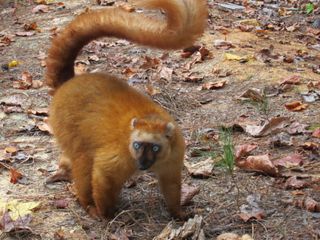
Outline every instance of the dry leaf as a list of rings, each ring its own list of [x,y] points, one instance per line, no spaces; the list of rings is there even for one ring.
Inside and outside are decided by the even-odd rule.
[[[198,51],[200,51],[198,50],[202,47],[200,46],[193,46],[183,49],[183,51],[181,55],[181,57],[186,58],[190,57],[192,54]]]
[[[19,150],[17,148],[13,146],[8,146],[10,147],[7,147],[3,150],[7,153],[13,154],[17,152]]]
[[[273,164],[278,167],[279,166],[287,168],[289,168],[303,165],[303,160],[301,155],[297,154],[292,154],[280,159],[273,161]]]
[[[49,7],[46,5],[40,4],[42,5],[38,5],[32,9],[32,13],[45,13],[49,12]]]
[[[242,158],[247,156],[248,154],[249,153],[258,147],[258,145],[254,144],[245,144],[243,145],[239,145],[235,146],[235,154],[236,160],[240,160]]]
[[[293,101],[295,102],[287,103],[286,102],[285,106],[288,110],[293,111],[300,111],[305,110],[308,106],[308,104],[303,104],[302,102],[298,101]]]
[[[253,88],[251,88],[247,90],[242,94],[241,93],[240,99],[250,99],[257,102],[262,102],[264,101],[264,97],[262,95],[262,91],[259,89]]]
[[[222,81],[213,82],[209,82],[205,83],[201,86],[201,90],[206,90],[219,89],[225,86],[225,85],[227,81],[226,80],[222,80]]]
[[[200,188],[198,186],[194,186],[186,184],[182,184],[181,191],[181,205],[183,206],[189,204],[193,197],[196,195],[200,193]]]
[[[297,75],[292,75],[294,76],[291,76],[287,78],[284,79],[280,84],[280,85],[289,84],[296,85],[300,84],[301,77]]]
[[[320,128],[316,129],[312,134],[312,136],[316,138],[320,138]]]
[[[214,165],[212,158],[211,157],[207,159],[194,164],[186,161],[184,161],[184,164],[187,169],[187,170],[191,176],[196,177],[200,177],[204,178],[205,177],[209,177],[212,173],[212,172]]]
[[[172,81],[173,69],[167,67],[163,65],[160,70],[159,75],[160,79],[164,79],[170,82]]]
[[[291,176],[293,177],[288,178],[286,182],[285,183],[285,189],[300,189],[308,186],[309,184],[306,182],[302,180],[297,179],[297,177],[295,176]]]
[[[56,208],[60,209],[64,209],[68,207],[69,203],[66,199],[57,199],[59,200],[55,200],[53,203]]]
[[[308,211],[313,212],[320,212],[320,203],[316,201],[310,197],[307,197],[303,199],[300,199],[294,202],[294,205],[297,207],[305,209]]]
[[[10,182],[14,184],[16,184],[21,178],[22,180],[23,175],[17,170],[13,168],[10,168]]]
[[[155,87],[150,84],[147,84],[145,88],[146,88],[146,92],[151,96],[153,96],[162,92],[161,91],[159,88]]]
[[[32,31],[37,29],[38,27],[36,22],[31,22],[33,23],[26,24],[25,23],[23,27],[25,31]]]
[[[33,31],[21,31],[14,33],[17,35],[15,36],[27,37],[32,36],[37,32]]]
[[[240,160],[236,161],[236,165],[240,168],[247,170],[250,170],[267,174],[272,176],[276,176],[278,172],[276,168],[272,162],[269,157],[270,156],[266,154],[264,155],[250,156],[248,157],[244,160]]]
[[[290,119],[287,117],[276,117],[274,118],[273,118],[269,121],[264,124],[265,125],[260,126],[252,125],[248,125],[245,127],[245,131],[252,136],[256,137],[265,136],[279,129],[284,128],[285,125],[287,125]]]
[[[252,219],[261,220],[265,217],[265,211],[259,207],[260,202],[261,200],[261,196],[257,194],[253,194],[247,196],[246,200],[248,204],[244,204],[240,206],[240,212],[239,216],[242,220],[246,222]]]

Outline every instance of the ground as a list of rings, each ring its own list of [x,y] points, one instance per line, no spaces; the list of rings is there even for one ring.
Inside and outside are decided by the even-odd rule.
[[[251,5],[242,1],[232,1],[237,4],[244,3],[246,8],[242,10],[226,10],[219,6],[220,1],[209,1],[208,29],[195,45],[203,46],[200,50],[167,52],[145,48],[118,39],[101,39],[86,46],[77,62],[77,71],[107,71],[129,80],[130,84],[144,92],[174,115],[182,129],[187,143],[186,163],[196,163],[208,159],[214,168],[207,174],[195,177],[185,168],[183,172],[183,182],[201,190],[183,208],[189,217],[196,215],[203,216],[202,226],[206,239],[215,239],[220,233],[233,232],[240,235],[249,234],[254,239],[319,239],[320,235],[320,156],[319,152],[320,102],[320,75],[319,30],[316,5],[313,13],[307,14],[304,1],[252,1]],[[0,1],[0,47],[2,68],[0,74],[0,140],[0,195],[2,201],[18,200],[22,202],[40,201],[41,205],[33,212],[28,231],[12,230],[9,234],[3,229],[0,239],[151,239],[160,234],[163,228],[171,221],[153,175],[149,173],[142,174],[124,187],[116,217],[110,221],[98,222],[90,218],[77,202],[71,183],[45,184],[46,178],[56,170],[59,152],[45,122],[50,98],[47,87],[43,85],[45,69],[43,61],[54,32],[66,24],[76,15],[88,9],[102,7],[89,0],[55,1],[41,8],[31,1],[18,1],[16,6],[10,1]],[[236,161],[245,161],[243,166],[239,162],[231,174],[217,162],[222,159],[224,142],[221,137],[221,128],[232,129],[233,144],[236,149],[246,144],[256,145],[251,156],[267,155],[277,173],[266,171],[265,167],[248,170],[245,156],[236,155]],[[254,135],[247,127],[251,125],[262,125],[280,117],[287,117],[284,123],[265,134]],[[275,164],[278,160],[297,153],[301,162],[280,168]],[[248,221],[243,218],[245,203],[249,208],[263,211],[262,215],[253,214]],[[260,89],[263,93],[255,92],[260,100],[256,101],[254,97],[243,100],[242,94],[249,89]],[[296,109],[287,109],[284,104],[300,101]],[[305,183],[301,185],[287,183],[290,178]],[[17,180],[13,176],[15,171],[20,172],[23,177]],[[184,221],[174,220],[174,227],[182,226]],[[313,207],[308,206],[304,199],[313,199]],[[250,198],[254,200],[260,206],[254,206]]]

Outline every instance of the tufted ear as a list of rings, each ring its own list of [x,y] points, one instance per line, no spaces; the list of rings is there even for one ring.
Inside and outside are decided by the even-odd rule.
[[[131,121],[131,130],[133,130],[135,128],[138,121],[138,119],[137,118],[133,118]]]
[[[175,126],[172,122],[168,122],[170,123],[167,123],[166,127],[166,131],[165,133],[166,137],[171,138],[173,135],[175,130]]]

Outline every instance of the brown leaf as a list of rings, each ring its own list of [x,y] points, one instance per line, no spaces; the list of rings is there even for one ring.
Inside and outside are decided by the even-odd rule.
[[[203,45],[199,50],[201,57],[201,61],[203,61],[208,57],[210,56],[210,52],[207,48],[206,49]]]
[[[297,207],[305,209],[308,211],[313,212],[320,212],[320,203],[316,201],[310,197],[306,197],[306,198],[295,201],[294,202],[293,204]]]
[[[185,166],[190,175],[194,177],[198,177],[202,178],[209,177],[212,173],[213,168],[214,166],[212,158],[211,157],[207,159],[193,164],[186,161],[184,163]]]
[[[293,135],[302,134],[306,132],[306,127],[307,129],[308,125],[299,123],[300,122],[294,122],[287,128],[287,132],[291,135]]]
[[[295,176],[291,176],[293,177],[288,178],[286,182],[285,183],[285,188],[288,189],[300,189],[308,186],[309,184],[306,182],[302,180],[297,179],[297,177]]]
[[[16,231],[17,232],[21,231],[26,232],[32,232],[32,230],[29,226],[32,220],[32,215],[30,214],[28,214],[24,216],[19,217],[16,221],[12,220],[8,211],[5,211],[3,215],[1,216],[0,221],[0,230],[7,233]]]
[[[19,181],[18,180],[22,179],[23,175],[17,170],[13,168],[11,168],[10,171],[10,181],[11,183],[15,184]]]
[[[59,199],[54,201],[54,206],[59,209],[64,209],[68,207],[69,202],[65,199]]]
[[[240,211],[241,213],[239,215],[242,220],[246,222],[253,219],[260,220],[262,220],[265,216],[265,211],[259,207],[261,196],[257,194],[253,194],[247,196],[246,200],[248,204],[244,204],[240,206]]]
[[[145,88],[146,88],[146,92],[151,96],[153,96],[162,92],[161,91],[159,88],[155,87],[150,84],[147,84]]]
[[[44,107],[42,108],[38,108],[30,109],[26,112],[29,114],[33,114],[39,116],[48,116],[49,109],[48,107]]]
[[[197,186],[194,186],[186,184],[182,184],[181,191],[181,205],[184,206],[190,203],[190,202],[195,195],[199,194],[200,190],[201,189]]]
[[[42,5],[38,5],[32,9],[32,13],[45,13],[49,12],[49,7],[46,5],[40,4]]]
[[[45,117],[45,119],[42,120],[44,121],[38,121],[36,124],[36,126],[39,130],[43,132],[52,134],[52,130],[48,123],[48,121]]]
[[[240,168],[247,170],[250,170],[267,174],[272,176],[276,176],[278,172],[276,168],[272,162],[269,157],[270,156],[266,154],[264,155],[250,156],[248,157],[244,160],[240,160],[236,161],[236,165]]]
[[[312,134],[312,136],[316,138],[320,138],[320,128],[316,129]]]
[[[202,47],[200,46],[193,46],[183,49],[183,51],[181,55],[181,57],[186,58],[190,57],[192,54],[198,51],[200,51],[198,50]]]
[[[23,28],[24,28],[25,31],[32,31],[37,29],[38,27],[36,22],[31,22],[33,23],[24,24]]]
[[[302,148],[308,150],[317,150],[320,146],[320,144],[313,142],[304,142],[306,143],[302,144]]]
[[[264,97],[262,95],[262,91],[259,89],[251,88],[247,90],[242,94],[241,94],[240,98],[248,99],[258,102],[262,102],[264,101]]]
[[[208,90],[215,89],[219,89],[225,86],[226,82],[227,82],[226,80],[222,80],[222,81],[213,82],[209,82],[205,83],[201,86],[201,90]]]
[[[160,60],[156,58],[152,58],[147,56],[144,57],[144,63],[139,67],[143,69],[147,69],[154,68],[152,69],[158,68],[156,67],[160,64]]]
[[[293,75],[293,76],[288,77],[283,80],[280,84],[280,85],[289,84],[296,85],[300,84],[301,78],[301,77],[297,75]]]
[[[164,79],[170,82],[172,81],[173,69],[167,67],[163,65],[161,68],[160,73],[159,71],[159,75],[160,79]]]
[[[303,160],[301,155],[297,154],[292,154],[283,158],[273,161],[273,164],[278,167],[279,166],[287,168],[299,166],[303,165]]]
[[[252,136],[256,137],[265,136],[279,129],[284,128],[285,125],[287,125],[290,119],[287,117],[276,117],[274,118],[273,118],[269,121],[264,124],[265,125],[260,126],[252,125],[248,125],[245,127],[245,131]]]
[[[308,104],[304,104],[300,101],[293,101],[295,102],[287,103],[286,102],[285,106],[288,110],[293,111],[300,111],[305,110],[308,106]]]
[[[33,31],[21,31],[14,33],[17,35],[15,36],[27,37],[32,36],[37,32]]]
[[[7,147],[3,150],[7,153],[13,154],[17,152],[19,150],[17,148],[13,146],[8,146],[10,147]]]
[[[249,153],[258,147],[258,145],[254,144],[242,144],[244,145],[239,145],[235,146],[235,154],[236,160],[240,160],[242,158],[247,156],[248,154]]]

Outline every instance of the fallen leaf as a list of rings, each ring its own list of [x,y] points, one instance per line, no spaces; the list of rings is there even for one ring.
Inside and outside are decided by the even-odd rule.
[[[200,46],[193,46],[183,49],[183,51],[181,55],[181,57],[186,58],[190,57],[192,54],[198,51],[200,51],[198,50],[202,47]]]
[[[131,239],[133,234],[132,231],[133,230],[123,229],[117,229],[115,233],[111,234],[110,238],[108,239],[113,240],[127,240]]]
[[[233,42],[222,40],[223,39],[218,39],[214,41],[214,47],[218,49],[223,49],[227,50],[231,48],[232,48],[236,47],[231,43]]]
[[[232,233],[224,233],[217,236],[216,240],[254,240],[251,236],[247,234],[240,236],[238,234]]]
[[[252,151],[258,147],[258,145],[254,144],[242,144],[244,145],[239,145],[235,146],[235,154],[236,160],[240,160],[241,158],[245,157]]]
[[[0,230],[6,233],[15,232],[22,232],[20,231],[27,232],[32,232],[32,230],[29,226],[32,220],[32,216],[30,214],[20,217],[16,220],[15,221],[10,217],[9,212],[6,211],[2,216],[0,219]]]
[[[198,186],[194,186],[186,184],[182,184],[181,191],[181,205],[184,206],[190,203],[190,202],[194,196],[200,193],[200,188]]]
[[[15,184],[19,181],[18,180],[22,179],[23,175],[17,170],[13,168],[10,168],[10,182],[14,184]]]
[[[204,61],[209,55],[210,57],[210,51],[206,48],[203,46],[199,49],[199,52],[201,57],[201,61]]]
[[[13,154],[17,152],[19,150],[17,148],[13,146],[8,146],[10,147],[7,147],[3,150],[7,153]]]
[[[69,203],[66,199],[57,199],[59,200],[55,200],[53,203],[56,208],[60,209],[64,209],[68,207]]]
[[[316,138],[320,138],[320,128],[316,129],[312,134],[312,136]]]
[[[152,58],[147,56],[144,57],[144,63],[139,67],[143,69],[148,69],[153,68],[153,69],[157,68],[160,63],[160,60],[156,58]]]
[[[280,84],[280,85],[289,84],[296,85],[300,84],[301,78],[301,77],[297,75],[293,75],[293,76],[288,77],[283,80]]]
[[[303,149],[310,150],[317,150],[320,146],[320,144],[319,144],[315,142],[305,142],[305,143],[301,145]]]
[[[207,159],[199,162],[197,163],[190,163],[186,161],[184,161],[184,164],[189,174],[194,177],[198,177],[202,178],[209,177],[212,173],[214,165],[212,158],[211,157]]]
[[[273,161],[273,164],[278,167],[278,166],[286,168],[289,168],[298,166],[302,166],[303,164],[303,160],[301,155],[299,154],[292,154],[287,156]]]
[[[25,31],[30,31],[37,30],[38,27],[36,22],[31,22],[33,23],[24,24],[23,28],[24,28]]]
[[[248,99],[252,100],[256,102],[262,102],[264,101],[264,97],[262,95],[262,91],[259,89],[253,88],[251,88],[247,90],[242,94],[240,95],[240,99]]]
[[[308,211],[313,212],[320,212],[320,203],[316,201],[310,197],[305,197],[307,198],[297,200],[292,203],[297,207],[305,209]]]
[[[309,184],[306,182],[302,180],[297,179],[297,177],[295,176],[291,176],[293,177],[288,178],[286,182],[285,183],[285,189],[301,189],[308,186]]]
[[[282,132],[281,132],[277,134],[270,139],[270,145],[273,147],[285,147],[292,146],[293,144],[293,137],[291,137],[288,133]]]
[[[308,126],[309,125],[298,123],[300,122],[293,122],[289,127],[288,125],[287,131],[290,135],[294,135],[301,134],[305,133]]]
[[[248,125],[245,127],[245,131],[252,136],[257,137],[269,135],[277,130],[284,128],[285,125],[287,125],[290,119],[287,117],[275,117],[270,120],[263,125],[261,126],[252,125]]]
[[[262,220],[265,216],[265,211],[259,207],[260,202],[261,200],[261,196],[257,194],[252,194],[254,195],[248,195],[246,199],[246,200],[248,204],[244,204],[240,206],[240,212],[239,216],[244,222],[248,222],[250,220],[254,219],[258,220]]]
[[[41,4],[39,5],[38,5],[32,9],[32,13],[45,13],[49,12],[49,7],[46,5]]]
[[[36,127],[41,131],[43,132],[52,134],[52,130],[48,123],[48,119],[46,118],[44,118],[43,121],[39,121],[36,123]]]
[[[194,218],[189,218],[187,222],[185,222],[182,226],[177,229],[175,229],[173,225],[173,221],[170,221],[158,236],[154,237],[153,240],[169,240],[188,239],[192,239],[201,240],[205,239],[204,232],[202,228],[201,229],[203,222],[203,217],[201,216],[195,215]]]
[[[5,201],[2,199],[0,199],[0,213],[8,211],[9,213],[9,215],[13,221],[15,221],[20,218],[29,215],[31,215],[33,210],[37,209],[40,206],[41,202],[36,202],[32,201],[28,202],[21,202],[15,199],[10,201]]]
[[[36,32],[34,31],[21,31],[14,33],[17,35],[15,36],[27,37],[35,35]]]
[[[227,81],[226,80],[222,80],[222,81],[213,82],[209,82],[205,83],[201,86],[201,90],[206,90],[219,89],[224,87]]]
[[[293,101],[295,102],[287,103],[286,102],[285,106],[288,110],[293,111],[300,111],[305,110],[308,106],[308,104],[303,104],[302,102],[298,101]]]
[[[240,168],[247,170],[249,170],[264,173],[272,176],[276,176],[278,172],[278,171],[272,162],[269,157],[269,155],[265,154],[266,155],[249,156],[245,159],[238,160],[236,161],[236,165]]]
[[[160,73],[159,71],[159,75],[160,79],[164,79],[170,82],[172,81],[173,69],[167,67],[163,65],[161,68]]]
[[[161,91],[159,88],[155,87],[150,84],[147,84],[145,88],[147,93],[151,96],[153,96],[162,92]]]

